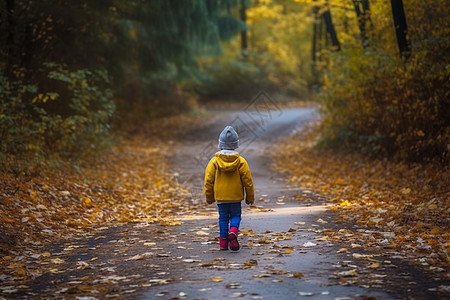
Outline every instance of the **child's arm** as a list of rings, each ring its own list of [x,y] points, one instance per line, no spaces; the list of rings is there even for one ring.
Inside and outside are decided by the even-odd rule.
[[[204,190],[206,198],[207,204],[211,204],[215,202],[214,193],[214,187],[216,167],[214,163],[214,159],[215,158],[211,159],[206,168],[205,173]]]
[[[247,162],[241,157],[243,161],[240,168],[240,174],[245,190],[246,194],[246,198],[245,200],[246,204],[251,205],[255,204],[254,203],[254,189],[253,182],[250,170]]]

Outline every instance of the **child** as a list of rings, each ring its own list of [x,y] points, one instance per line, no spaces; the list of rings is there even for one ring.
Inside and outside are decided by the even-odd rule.
[[[235,150],[239,145],[239,140],[237,132],[230,126],[226,126],[219,136],[219,150],[206,166],[204,188],[207,203],[212,205],[216,200],[218,204],[220,236],[219,241],[221,250],[228,250],[228,246],[232,251],[238,251],[240,248],[237,238],[241,217],[241,201],[244,200],[244,189],[246,204],[253,205],[254,201],[254,193],[253,182],[249,167],[245,159]]]

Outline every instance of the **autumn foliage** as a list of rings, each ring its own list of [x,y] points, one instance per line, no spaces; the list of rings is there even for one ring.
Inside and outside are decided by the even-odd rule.
[[[328,149],[316,148],[318,123],[306,132],[297,134],[286,140],[278,149],[277,159],[280,163],[275,168],[289,175],[289,181],[303,188],[312,190],[332,201],[330,208],[337,213],[339,222],[357,224],[366,230],[355,232],[350,230],[336,231],[330,230],[327,234],[338,241],[347,240],[349,235],[359,240],[360,247],[388,249],[412,256],[415,260],[424,255],[428,257],[429,269],[434,271],[438,266],[446,268],[450,260],[450,234],[447,217],[450,211],[448,184],[450,180],[450,170],[437,164],[410,164],[371,159],[359,154],[344,154]],[[301,197],[298,200],[308,200]],[[360,232],[370,232],[365,234]]]
[[[450,139],[449,108],[449,60],[448,51],[450,47],[449,35],[450,21],[448,14],[448,1],[406,1],[405,8],[411,43],[411,52],[401,57],[396,46],[389,4],[371,0],[371,13],[372,23],[369,29],[371,46],[364,48],[358,45],[352,36],[342,35],[344,47],[341,53],[334,53],[329,56],[327,70],[323,78],[323,92],[321,97],[325,114],[324,127],[324,142],[337,148],[394,156],[403,159],[419,161],[437,159],[443,162],[448,162],[450,157],[448,143]],[[340,9],[334,8],[338,29],[344,29],[345,15],[340,15]]]
[[[0,185],[0,246],[2,273],[25,279],[34,278],[49,270],[41,267],[35,269],[24,262],[17,264],[16,257],[27,252],[27,258],[34,255],[38,257],[47,250],[48,242],[60,240],[69,240],[81,235],[92,233],[102,227],[137,221],[153,223],[168,226],[181,224],[176,220],[176,216],[191,208],[185,204],[185,197],[190,194],[187,189],[177,184],[176,176],[169,171],[167,164],[168,143],[146,139],[140,138],[134,139],[123,139],[114,146],[111,151],[105,152],[94,162],[86,163],[78,168],[78,172],[69,164],[54,168],[41,168],[39,176],[16,176],[3,173]]]

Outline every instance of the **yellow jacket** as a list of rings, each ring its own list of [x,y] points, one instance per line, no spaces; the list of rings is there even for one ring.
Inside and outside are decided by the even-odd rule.
[[[254,193],[253,182],[250,170],[248,164],[244,158],[235,151],[224,150],[219,152],[211,159],[206,168],[205,175],[204,190],[207,202],[212,203],[215,201],[239,201],[244,200],[244,189],[246,203],[250,205],[254,203]]]

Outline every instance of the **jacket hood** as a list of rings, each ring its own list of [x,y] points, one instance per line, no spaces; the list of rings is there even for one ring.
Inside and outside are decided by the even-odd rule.
[[[219,169],[225,172],[234,172],[238,168],[240,160],[239,159],[240,155],[235,151],[221,151],[215,154],[217,164],[219,168]]]

